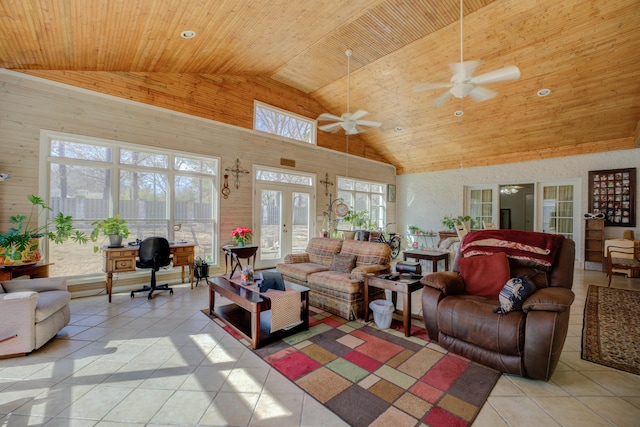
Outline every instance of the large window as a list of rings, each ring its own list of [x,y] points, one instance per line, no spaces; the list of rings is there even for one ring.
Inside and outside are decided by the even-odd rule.
[[[292,139],[313,144],[316,144],[316,129],[317,125],[316,121],[257,101],[254,101],[254,129]]]
[[[52,215],[62,212],[73,216],[75,226],[87,233],[91,233],[93,221],[119,214],[126,220],[131,234],[126,241],[132,241],[152,236],[161,236],[173,241],[189,241],[197,244],[196,255],[213,263],[217,262],[216,255],[215,228],[218,213],[216,196],[218,163],[217,159],[146,147],[44,131],[42,140],[47,154],[47,169],[49,202],[53,209]],[[95,273],[102,270],[102,257],[87,246],[78,245],[72,242],[61,245],[50,245],[48,252],[52,275],[78,275]],[[96,244],[103,245],[102,235]]]
[[[362,211],[366,211],[368,221],[375,227],[380,228],[384,228],[386,224],[386,184],[360,180],[351,178],[338,177],[338,187],[337,196],[343,200],[351,209],[357,212]],[[350,224],[342,222],[337,228],[345,230],[350,229]]]

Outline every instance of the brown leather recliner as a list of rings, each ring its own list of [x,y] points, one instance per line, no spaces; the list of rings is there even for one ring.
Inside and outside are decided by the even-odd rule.
[[[514,277],[528,275],[536,285],[536,291],[524,301],[521,311],[513,311],[506,314],[496,314],[493,310],[500,306],[499,301],[465,294],[465,282],[454,264],[454,271],[433,273],[422,277],[423,288],[422,303],[425,326],[431,339],[437,340],[440,346],[452,352],[502,372],[547,381],[555,370],[564,344],[568,328],[570,308],[575,296],[571,290],[573,282],[575,243],[569,239],[562,239],[552,265],[547,271],[517,259],[509,258],[510,276]]]

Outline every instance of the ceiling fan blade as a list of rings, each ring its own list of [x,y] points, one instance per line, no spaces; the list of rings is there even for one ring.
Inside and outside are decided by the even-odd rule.
[[[483,74],[479,76],[472,78],[470,82],[472,84],[482,84],[494,82],[511,80],[515,80],[519,79],[520,75],[520,71],[518,67],[514,66],[509,66],[504,68]]]
[[[417,92],[421,91],[428,90],[453,87],[453,84],[449,83],[424,83],[418,85],[414,87],[413,92]]]
[[[341,121],[342,119],[341,117],[328,113],[323,113],[315,120],[322,121]]]
[[[358,120],[354,122],[357,123],[355,124],[362,126],[375,127],[379,127],[383,124],[380,122],[364,120]]]
[[[475,86],[469,93],[472,99],[477,102],[481,102],[495,97],[497,93],[488,89],[479,86]]]
[[[367,111],[362,110],[358,110],[347,117],[351,121],[355,121],[369,114]]]
[[[441,95],[440,97],[433,101],[431,105],[435,107],[438,107],[444,104],[452,95],[450,91],[448,91]]]
[[[466,61],[462,63],[454,63],[449,65],[450,70],[453,75],[454,79],[460,81],[470,79],[476,69],[483,62],[479,61]]]
[[[319,129],[326,132],[332,132],[340,128],[343,122],[338,122],[334,123],[320,126],[317,128]]]

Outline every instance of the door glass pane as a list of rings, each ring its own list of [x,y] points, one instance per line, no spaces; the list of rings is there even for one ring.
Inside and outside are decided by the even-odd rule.
[[[310,195],[307,193],[302,193],[294,192],[292,195],[293,216],[292,225],[292,253],[300,253],[305,251],[307,244],[310,239],[310,227],[311,223],[310,206]]]
[[[259,252],[261,260],[281,259],[282,225],[282,192],[274,190],[261,190],[261,218],[260,241],[260,247]]]
[[[558,186],[545,186],[543,189],[543,232],[563,234],[567,238],[573,238],[573,215],[574,209],[573,190],[573,185],[562,185]]]

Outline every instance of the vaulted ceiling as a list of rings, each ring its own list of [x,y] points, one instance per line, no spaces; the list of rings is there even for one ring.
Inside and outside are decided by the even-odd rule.
[[[399,174],[467,167],[632,148],[637,146],[640,111],[640,2],[636,0],[464,0],[463,45],[465,60],[483,60],[475,75],[513,64],[521,69],[519,81],[485,84],[499,95],[479,104],[468,98],[452,98],[437,108],[430,104],[447,89],[413,92],[414,86],[426,82],[448,82],[451,77],[448,65],[460,60],[459,0],[188,0],[3,0],[0,4],[0,67],[252,128],[253,98],[313,118],[324,111],[339,115],[347,110],[347,49],[352,49],[350,107],[371,112],[366,118],[384,123],[353,137],[355,154],[395,164]],[[317,144],[343,151],[344,135],[319,133]],[[179,36],[182,30],[196,31],[196,37],[187,41]],[[550,96],[538,97],[538,89],[551,89]],[[464,111],[463,117],[453,117],[456,110]]]

